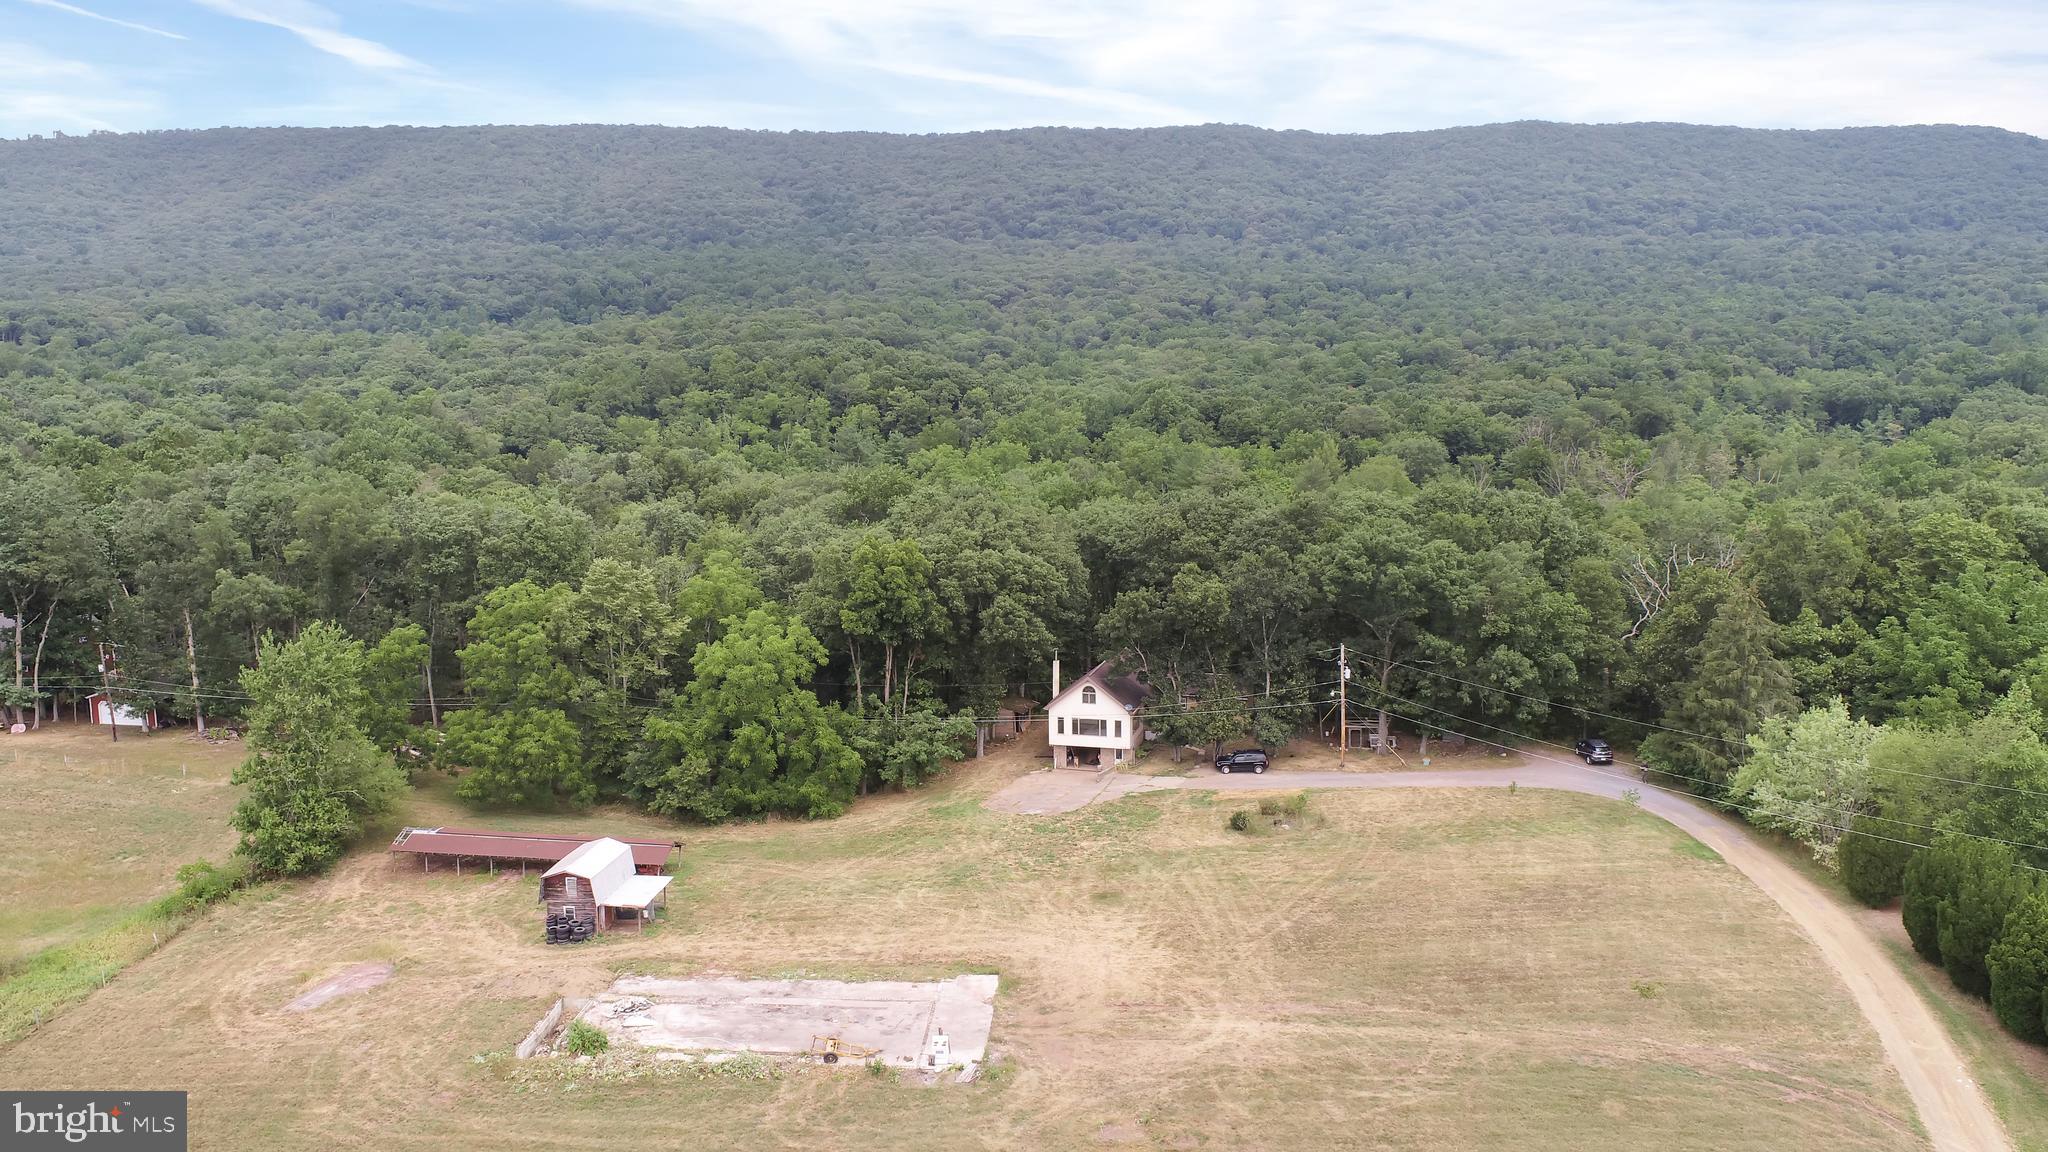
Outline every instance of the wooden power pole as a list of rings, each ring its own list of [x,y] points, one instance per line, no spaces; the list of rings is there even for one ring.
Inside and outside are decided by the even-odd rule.
[[[111,693],[110,649],[104,641],[99,644],[100,666],[103,682],[103,699],[107,712],[112,742],[118,742],[118,720],[115,710],[114,700]]]
[[[1350,673],[1346,644],[1340,641],[1338,660],[1339,669],[1340,737],[1339,759],[1341,764],[1344,756],[1348,749],[1348,699],[1347,690]]]

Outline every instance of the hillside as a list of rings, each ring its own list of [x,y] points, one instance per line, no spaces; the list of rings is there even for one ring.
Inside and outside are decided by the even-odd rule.
[[[0,548],[0,587],[24,618],[123,643],[135,685],[173,715],[236,711],[257,635],[331,617],[367,641],[409,622],[423,629],[439,694],[488,723],[526,689],[468,682],[495,629],[541,618],[560,738],[533,777],[546,794],[619,796],[711,818],[768,807],[834,811],[858,789],[923,778],[938,761],[894,756],[918,715],[973,714],[1046,677],[1048,660],[1121,656],[1204,706],[1169,726],[1190,742],[1300,727],[1320,709],[1339,640],[1360,656],[1395,723],[1504,739],[1582,733],[1593,713],[1682,783],[1719,789],[1759,717],[1842,696],[1858,717],[1962,725],[2048,674],[2048,142],[1991,129],[1915,128],[1811,132],[1529,123],[1383,137],[1330,137],[1229,127],[894,137],[608,127],[205,131],[0,142],[0,497],[20,510]],[[690,717],[698,663],[755,604],[792,661],[777,672],[812,689],[849,748],[774,770],[821,786],[676,784],[677,743],[648,716]],[[83,648],[58,643],[9,690],[20,704],[89,687]],[[918,708],[859,727],[878,686],[902,683]],[[449,755],[475,769],[498,747],[476,734]]]

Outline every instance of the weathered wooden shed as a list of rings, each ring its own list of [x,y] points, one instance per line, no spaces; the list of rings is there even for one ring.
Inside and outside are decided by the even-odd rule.
[[[602,838],[579,846],[550,868],[542,877],[539,899],[547,916],[570,914],[578,921],[593,922],[600,933],[623,921],[630,921],[639,929],[665,902],[665,893],[672,876],[637,874],[631,847],[618,839]]]

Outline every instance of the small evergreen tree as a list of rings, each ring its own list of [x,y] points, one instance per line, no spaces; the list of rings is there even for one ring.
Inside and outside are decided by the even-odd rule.
[[[1901,919],[1916,952],[1932,963],[1941,964],[1941,951],[1937,912],[1942,902],[1951,897],[1963,868],[1964,839],[1948,837],[1916,853],[1905,869],[1902,887]]]
[[[1744,586],[1729,590],[1704,634],[1693,676],[1673,689],[1672,702],[1664,711],[1666,726],[1717,738],[1711,740],[1665,731],[1655,732],[1641,744],[1643,759],[1664,773],[1683,780],[1699,791],[1712,792],[1722,787],[1736,768],[1744,740],[1766,720],[1797,707],[1791,672],[1778,657],[1777,629],[1752,589]]]
[[[1896,826],[1880,822],[1868,814],[1856,816],[1838,846],[1837,863],[1842,878],[1851,895],[1870,907],[1884,907],[1903,893],[1906,868],[1919,849],[1904,839]]]
[[[1990,995],[1990,978],[1985,959],[2002,932],[2008,916],[2037,891],[2034,874],[2018,866],[2014,851],[2001,843],[1969,839],[1958,846],[1960,866],[1952,892],[1937,908],[1937,925],[1942,965],[1958,988],[1982,999]]]
[[[2009,915],[1999,939],[1987,953],[1986,964],[1989,973],[1991,1006],[2003,1025],[2015,1035],[2035,1043],[2048,1042],[2048,892],[2037,891]]]

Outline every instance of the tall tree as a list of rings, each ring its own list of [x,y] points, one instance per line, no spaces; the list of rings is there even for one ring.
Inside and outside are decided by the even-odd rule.
[[[1661,772],[1703,790],[1720,790],[1738,765],[1748,736],[1769,719],[1796,707],[1791,674],[1777,655],[1776,629],[1752,590],[1739,585],[1721,602],[1705,632],[1693,672],[1669,691],[1672,702],[1663,712],[1663,722],[1671,731],[1655,731],[1641,746],[1642,757]]]
[[[577,698],[578,678],[564,656],[573,592],[565,585],[540,586],[521,581],[487,594],[467,627],[472,641],[457,653],[476,704],[456,713],[447,721],[443,752],[446,762],[467,769],[456,789],[465,799],[488,804],[531,805],[561,799],[587,804],[596,798],[599,783],[584,755],[583,735],[563,705]]]
[[[322,870],[333,863],[368,820],[391,809],[405,782],[391,760],[372,747],[364,728],[369,699],[364,686],[365,661],[362,646],[331,624],[316,621],[290,642],[265,641],[262,665],[244,672],[240,682],[250,698],[247,735],[250,755],[234,774],[233,782],[245,790],[231,821],[241,837],[238,849],[261,873],[296,875]]]
[[[665,710],[651,715],[646,722],[645,745],[631,778],[635,791],[654,811],[714,820],[776,812],[815,817],[838,815],[853,798],[863,772],[861,757],[844,736],[845,715],[822,704],[807,683],[826,658],[825,651],[805,627],[768,608],[757,608],[734,623],[722,638],[699,646],[692,660],[694,678]]]

